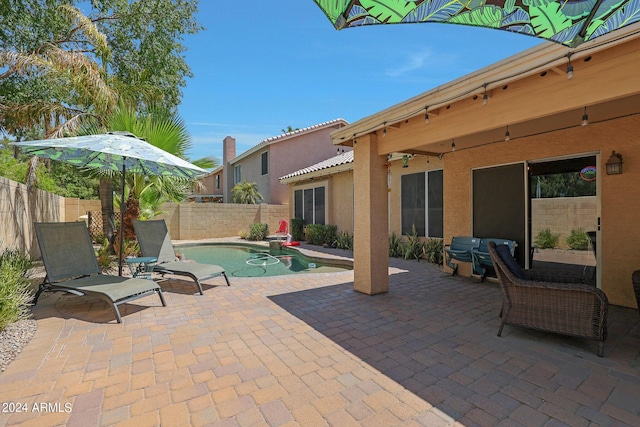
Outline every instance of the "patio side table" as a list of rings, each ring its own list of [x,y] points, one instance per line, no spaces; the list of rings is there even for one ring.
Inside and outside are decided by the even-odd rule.
[[[126,258],[125,261],[130,270],[133,277],[138,278],[152,280],[152,275],[153,269],[157,261],[157,257],[135,257],[133,258]]]

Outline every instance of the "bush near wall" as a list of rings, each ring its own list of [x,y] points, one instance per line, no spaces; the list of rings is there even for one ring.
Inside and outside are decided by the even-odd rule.
[[[267,237],[268,233],[268,224],[264,223],[255,223],[251,224],[249,233],[248,240],[255,240],[253,241],[263,240]]]
[[[290,224],[291,224],[291,228],[290,233],[291,231],[292,239],[295,241],[300,241],[304,240],[304,223],[302,218],[292,218]]]
[[[333,225],[315,224],[308,224],[306,227],[306,231],[305,235],[307,243],[315,245],[332,245],[336,241],[337,237],[337,226]]]
[[[32,266],[32,261],[29,256],[15,249],[5,249],[0,255],[0,331],[10,324],[31,317],[31,313],[29,307],[33,298],[31,283],[26,274]]]

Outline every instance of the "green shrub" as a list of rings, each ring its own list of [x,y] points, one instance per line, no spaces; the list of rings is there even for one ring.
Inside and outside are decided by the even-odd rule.
[[[581,229],[574,229],[570,231],[570,236],[566,237],[566,242],[571,249],[576,250],[585,250],[589,249],[590,239],[586,232]]]
[[[258,241],[259,240],[264,240],[268,234],[268,224],[264,223],[255,223],[251,224],[249,233],[248,240]]]
[[[100,240],[101,242],[100,246],[96,252],[96,256],[99,268],[103,273],[109,270],[114,259],[109,241],[105,236]]]
[[[427,261],[434,264],[443,265],[443,240],[436,238],[430,238],[425,241],[424,248],[424,256]]]
[[[403,257],[405,252],[405,245],[401,237],[398,237],[393,231],[389,239],[389,256],[398,258],[399,257]]]
[[[31,317],[31,313],[29,307],[33,299],[33,293],[32,286],[27,274],[32,265],[32,261],[28,255],[24,254],[17,250],[9,249],[5,249],[0,255],[0,331],[10,324]]]
[[[306,240],[309,244],[318,245],[333,245],[337,238],[337,226],[333,225],[317,224],[308,224],[306,227],[306,235],[305,233]]]
[[[292,240],[296,241],[300,241],[304,240],[304,224],[303,219],[299,218],[292,218],[294,219],[291,219],[290,227],[291,225],[290,233],[292,236]]]
[[[553,248],[557,247],[559,240],[560,234],[552,233],[550,229],[547,228],[540,231],[537,236],[534,240],[534,242],[539,248],[544,249],[549,248]]]
[[[332,245],[338,249],[353,250],[353,237],[346,231],[341,231],[337,236]]]
[[[414,259],[418,260],[423,256],[425,244],[419,236],[416,229],[414,224],[412,227],[412,233],[407,235],[406,245],[405,246],[404,259]]]

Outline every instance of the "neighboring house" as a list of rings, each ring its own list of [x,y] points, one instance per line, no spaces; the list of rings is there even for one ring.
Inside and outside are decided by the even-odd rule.
[[[405,230],[410,222],[425,223],[425,235],[437,234],[437,217],[442,214],[442,234],[446,244],[455,236],[499,237],[517,240],[516,259],[525,268],[531,268],[533,250],[532,215],[538,215],[532,207],[538,177],[577,173],[586,180],[595,179],[595,208],[585,222],[595,238],[595,281],[613,304],[636,308],[631,279],[632,272],[640,268],[637,256],[640,227],[635,226],[640,215],[640,85],[640,24],[634,24],[573,49],[551,43],[545,43],[367,117],[332,133],[334,144],[354,146],[353,179],[355,188],[354,207],[354,289],[369,294],[388,292],[388,228]],[[394,162],[388,167],[388,155],[407,154],[407,169]],[[438,206],[438,188],[442,190],[442,206]],[[470,268],[461,266],[461,274],[470,274]],[[566,219],[573,222],[575,215],[571,214]],[[623,168],[616,174],[621,159]]]
[[[244,180],[257,183],[258,190],[264,198],[264,203],[275,204],[290,204],[288,187],[279,183],[278,178],[314,163],[321,161],[335,155],[336,149],[329,134],[349,124],[343,118],[330,121],[269,138],[236,157],[236,140],[228,135],[223,142],[223,164],[199,180],[204,188],[197,190],[190,196],[190,200],[198,202],[217,201],[231,202],[232,189],[238,183]]]
[[[224,195],[224,166],[219,166],[203,177],[199,178],[199,182],[203,187],[195,189],[194,193],[189,196],[189,200],[197,203],[206,202],[214,202],[218,203],[223,201]]]
[[[290,200],[287,186],[281,185],[278,178],[301,168],[328,158],[336,154],[336,148],[332,143],[330,136],[331,132],[338,130],[349,123],[341,118],[308,127],[266,139],[252,148],[225,163],[226,171],[225,202],[230,202],[231,192],[234,185],[244,180],[257,183],[258,190],[263,197],[265,203],[276,204],[288,204]]]
[[[412,234],[414,225],[419,236],[433,238],[443,238],[443,179],[442,160],[435,157],[409,155],[405,159],[402,153],[392,153],[387,158],[386,164],[387,174],[389,221],[388,228],[380,229],[381,233],[394,233],[398,236]],[[354,228],[354,194],[353,171],[354,151],[349,151],[279,178],[280,182],[289,185],[292,203],[290,207],[290,217],[302,218],[305,224],[316,223],[336,225],[339,231],[347,231],[352,235]]]
[[[353,235],[353,151],[347,151],[331,158],[291,173],[280,178],[280,183],[289,185],[290,213],[290,218],[302,218],[305,224],[325,224],[336,225],[339,231],[346,231]]]

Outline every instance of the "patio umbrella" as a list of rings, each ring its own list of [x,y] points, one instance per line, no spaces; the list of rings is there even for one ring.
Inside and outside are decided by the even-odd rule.
[[[119,275],[122,275],[123,224],[125,205],[124,193],[125,183],[125,176],[127,172],[147,175],[164,176],[191,179],[208,172],[207,171],[146,142],[132,134],[125,132],[110,132],[105,134],[16,142],[11,144],[21,147],[24,154],[66,162],[81,168],[99,170],[122,174],[122,197],[120,206],[121,218],[119,241]]]
[[[615,30],[640,21],[640,0],[510,0],[462,1],[440,0],[313,0],[323,10],[336,29],[366,25],[405,23],[448,23],[499,29],[537,37],[573,47]]]

